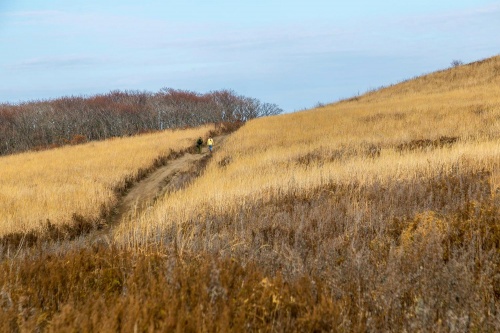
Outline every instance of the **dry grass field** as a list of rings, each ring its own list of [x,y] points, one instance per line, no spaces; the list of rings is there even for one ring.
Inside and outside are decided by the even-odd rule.
[[[10,331],[215,332],[497,332],[500,328],[500,57],[496,57],[424,76],[320,108],[297,113],[252,120],[227,138],[222,147],[218,147],[200,176],[181,189],[169,192],[141,215],[122,222],[111,231],[110,241],[84,249],[61,243],[66,253],[56,252],[38,245],[18,256],[4,255],[0,271],[0,330]]]
[[[51,150],[13,155],[0,158],[1,179],[0,184],[0,236],[12,233],[39,230],[47,226],[47,221],[55,225],[71,223],[75,214],[91,221],[100,221],[117,202],[117,191],[126,187],[126,183],[135,179],[152,166],[156,159],[168,155],[171,150],[178,151],[192,146],[198,136],[204,136],[208,131],[208,127],[202,127],[193,130],[169,131],[132,137],[121,138],[75,146],[68,146]]]

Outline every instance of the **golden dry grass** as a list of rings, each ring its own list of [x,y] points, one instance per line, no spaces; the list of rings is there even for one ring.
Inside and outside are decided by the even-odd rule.
[[[216,150],[203,175],[182,190],[168,194],[142,216],[117,227],[114,245],[107,241],[90,245],[80,239],[60,245],[62,251],[56,253],[42,245],[27,250],[21,257],[4,250],[0,270],[0,331],[91,331],[310,332],[498,332],[500,328],[500,250],[499,131],[500,107],[498,85],[499,56],[486,61],[434,74],[316,110],[251,121],[224,142],[224,147]]]
[[[500,56],[486,61],[432,74],[356,98],[305,112],[253,120],[228,139],[224,148],[217,152],[204,175],[188,188],[165,198],[159,202],[154,211],[131,223],[122,225],[117,232],[118,238],[127,243],[136,245],[160,239],[159,235],[173,224],[182,224],[208,214],[226,214],[237,211],[246,204],[298,192],[306,195],[327,184],[370,184],[374,182],[407,181],[429,178],[455,168],[461,168],[463,172],[485,170],[492,172],[492,182],[498,186],[500,159],[500,64]],[[418,144],[418,140],[427,140],[428,144],[416,149],[403,149],[404,145]],[[452,140],[447,144],[438,145],[442,137]]]
[[[197,137],[205,135],[210,129],[206,126],[194,129],[163,132],[124,138],[119,138],[76,146],[69,146],[41,152],[32,152],[8,156],[0,158],[0,236],[11,233],[41,229],[48,219],[53,224],[70,223],[73,213],[91,219],[99,218],[102,207],[110,208],[117,200],[114,190],[123,186],[127,178],[134,178],[140,169],[145,169],[151,166],[154,160],[172,150],[178,151],[191,146]]]

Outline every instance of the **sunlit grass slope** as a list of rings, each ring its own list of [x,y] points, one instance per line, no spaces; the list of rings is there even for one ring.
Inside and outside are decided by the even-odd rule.
[[[349,100],[304,112],[253,120],[229,138],[223,149],[217,152],[204,175],[189,188],[167,197],[157,205],[156,210],[131,225],[123,225],[119,234],[129,241],[141,243],[161,239],[162,231],[170,230],[169,225],[201,220],[200,216],[235,213],[249,203],[264,202],[295,193],[306,195],[331,184],[355,184],[359,186],[369,186],[379,182],[385,187],[395,186],[396,182],[414,182],[458,169],[462,172],[490,171],[495,186],[499,186],[500,144],[500,56],[485,61],[431,74]]]
[[[196,138],[208,132],[208,126],[194,129],[164,132],[90,143],[77,146],[71,146],[40,152],[32,152],[8,156],[0,158],[0,236],[15,232],[36,230],[47,224],[47,220],[56,225],[71,222],[74,213],[87,219],[98,219],[104,210],[108,209],[116,203],[117,198],[114,190],[123,187],[125,182],[136,177],[140,169],[150,168],[156,158],[167,155],[170,150],[178,151],[193,145]]]

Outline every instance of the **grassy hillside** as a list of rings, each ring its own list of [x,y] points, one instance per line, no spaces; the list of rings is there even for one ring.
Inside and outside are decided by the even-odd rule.
[[[228,138],[222,148],[217,149],[203,174],[188,187],[165,195],[154,208],[116,227],[109,242],[86,250],[68,248],[66,255],[40,247],[19,257],[5,256],[0,268],[0,329],[6,330],[87,331],[262,331],[266,332],[315,331],[365,332],[438,331],[451,332],[474,331],[498,332],[500,325],[500,56],[488,60],[435,73],[317,109],[291,114],[252,120]]]

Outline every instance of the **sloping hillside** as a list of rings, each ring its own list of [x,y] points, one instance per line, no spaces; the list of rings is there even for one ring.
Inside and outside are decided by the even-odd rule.
[[[486,61],[429,75],[354,99],[313,110],[251,121],[229,139],[228,143],[215,157],[204,176],[185,191],[166,198],[163,204],[158,205],[158,212],[144,221],[146,225],[190,220],[201,212],[209,211],[226,213],[240,210],[243,204],[266,202],[291,195],[313,193],[325,187],[341,185],[372,186],[397,186],[404,182],[420,183],[422,179],[442,175],[451,176],[452,172],[465,173],[487,172],[494,188],[500,184],[498,175],[500,127],[500,72],[495,71],[500,64],[500,56]],[[175,218],[158,219],[166,211]],[[451,88],[444,85],[445,80],[452,79]],[[425,82],[429,82],[430,88],[426,88]],[[172,213],[179,210],[179,216]]]
[[[186,188],[167,194],[141,216],[124,222],[113,231],[111,244],[57,256],[39,249],[23,259],[5,259],[0,273],[1,295],[0,328],[44,329],[48,331],[72,330],[77,324],[82,330],[133,331],[363,331],[498,331],[500,327],[500,122],[500,56],[414,79],[368,94],[310,111],[252,120],[228,138],[214,154],[203,174]]]

